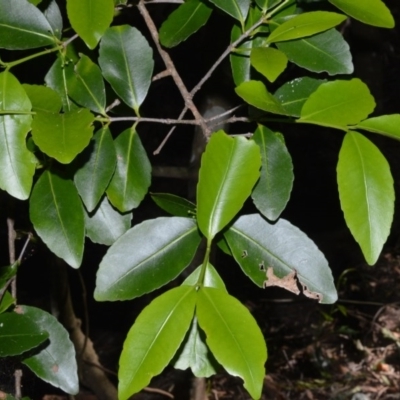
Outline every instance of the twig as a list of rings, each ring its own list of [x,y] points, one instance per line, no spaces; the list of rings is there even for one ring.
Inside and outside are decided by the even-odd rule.
[[[143,390],[147,392],[157,393],[173,399],[174,399],[174,396],[170,393],[161,389],[148,387],[145,387]]]
[[[183,4],[184,2],[184,0],[146,0],[143,2],[146,4],[155,4],[164,3],[179,4]]]
[[[155,123],[159,123],[167,125],[185,124],[194,125],[200,125],[200,122],[196,120],[192,119],[193,120],[171,119],[156,118],[136,117],[114,117],[109,119],[111,123],[112,122],[125,121],[146,122]]]
[[[15,381],[15,397],[17,400],[21,399],[22,395],[21,389],[22,385],[21,386],[22,377],[23,373],[21,369],[17,369],[14,373]]]
[[[171,71],[165,70],[155,75],[152,79],[153,83],[155,81],[171,75],[170,72]]]

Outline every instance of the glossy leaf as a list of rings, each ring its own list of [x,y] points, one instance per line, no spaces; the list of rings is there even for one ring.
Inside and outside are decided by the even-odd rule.
[[[113,140],[109,128],[106,127],[99,130],[94,136],[91,143],[79,157],[80,167],[75,173],[74,180],[76,187],[85,205],[86,209],[90,212],[94,210],[104,193],[108,185],[115,170],[116,162],[116,154]]]
[[[141,33],[135,28],[125,25],[109,28],[106,32],[100,44],[100,50],[99,63],[104,77],[111,85],[114,90],[126,104],[139,114],[139,108],[146,96],[150,85],[153,71],[154,63],[152,56],[153,52],[147,41]]]
[[[32,111],[38,112],[47,112],[58,113],[62,106],[62,102],[60,97],[57,92],[50,88],[43,85],[31,85],[26,84],[22,85],[30,100],[32,104]]]
[[[106,99],[104,83],[100,68],[96,64],[92,62],[90,58],[82,54],[80,60],[75,67],[75,73],[69,77],[67,82],[68,88],[68,95],[77,103],[97,113],[104,115],[106,114],[105,107]]]
[[[305,102],[308,98],[322,83],[326,82],[326,80],[318,80],[313,78],[307,77],[301,77],[288,82],[283,85],[274,93],[274,97],[278,100],[287,112],[291,115],[296,117],[300,117],[301,110]]]
[[[90,49],[94,49],[113,20],[114,12],[114,4],[113,0],[67,0],[67,14],[72,27]]]
[[[393,180],[388,163],[377,147],[362,135],[356,132],[349,132],[345,136],[339,156],[337,171],[340,201],[347,225],[361,248],[367,262],[371,265],[375,264],[377,260],[389,234],[394,212],[394,195]]]
[[[387,136],[393,139],[400,140],[400,114],[394,114],[390,115],[384,115],[367,119],[359,123],[356,127],[361,129]]]
[[[222,290],[211,288],[201,287],[197,294],[196,313],[200,327],[205,331],[207,344],[218,362],[232,375],[241,377],[244,381],[244,386],[254,399],[260,399],[265,373],[264,365],[267,358],[267,350],[261,330],[247,308],[236,299]]]
[[[357,124],[368,116],[374,109],[376,104],[367,86],[360,80],[356,78],[348,81],[339,80],[323,83],[310,96],[305,102],[301,111],[301,117],[297,122],[303,122],[341,129],[345,128],[348,125],[353,125]]]
[[[133,227],[116,241],[110,248],[103,259],[98,270],[94,297],[99,301],[109,301],[133,299],[161,287],[176,277],[188,266],[196,251],[201,239],[195,222],[191,218],[173,217],[163,217],[146,221]]]
[[[256,48],[252,49],[250,58],[252,66],[259,72],[267,78],[270,82],[274,82],[285,69],[287,65],[288,60],[285,54],[278,50],[271,47],[263,47],[261,48]]]
[[[194,311],[196,299],[196,292],[194,287],[182,286],[168,291],[155,299],[141,313],[130,330],[124,344],[120,359],[118,397],[122,400],[127,400],[132,394],[136,393],[148,385],[152,377],[158,374],[166,367],[181,344],[190,326]]]
[[[249,11],[251,0],[209,0],[219,8],[239,21],[240,21],[243,26]]]
[[[106,197],[104,197],[96,209],[91,214],[85,213],[86,236],[90,238],[92,242],[110,246],[130,228],[131,226],[132,213],[122,214],[113,208]]]
[[[205,3],[199,0],[189,0],[182,4],[174,11],[169,15],[167,20],[161,25],[159,32],[160,41],[163,46],[171,48],[184,41],[204,25],[205,25],[212,12],[212,8]]]
[[[74,268],[79,268],[82,260],[84,241],[84,216],[83,207],[76,189],[72,182],[61,177],[50,171],[45,171],[34,186],[30,200],[30,219],[37,233],[50,250],[67,263]]]
[[[200,230],[210,240],[229,223],[239,211],[250,194],[253,187],[259,177],[261,162],[259,149],[256,144],[242,137],[231,138],[222,131],[212,134],[202,158],[197,189],[197,217]]]
[[[314,299],[318,299],[321,303],[330,304],[337,300],[337,293],[334,285],[331,271],[325,258],[311,239],[307,237],[304,233],[284,219],[280,219],[274,224],[270,224],[258,214],[241,216],[224,235],[235,259],[241,267],[243,271],[253,282],[262,287],[266,279],[266,270],[271,266],[276,277],[281,279],[294,273],[303,288],[303,294]]]
[[[51,0],[48,5],[46,9],[44,11],[44,15],[52,28],[52,31],[54,35],[57,39],[61,39],[63,28],[63,21],[61,12],[59,7],[56,1],[55,0]]]
[[[328,1],[353,18],[370,25],[386,28],[392,28],[396,25],[394,19],[390,11],[384,3],[380,0],[354,0],[350,1],[346,0],[330,0]]]
[[[341,34],[334,29],[324,32],[307,38],[277,43],[277,47],[285,54],[291,62],[312,72],[326,72],[330,75],[345,74],[351,74],[354,68],[349,46]]]
[[[35,143],[40,149],[43,152],[49,156],[54,158],[61,163],[66,164],[70,163],[89,143],[93,133],[93,128],[94,116],[86,109],[80,109],[60,114],[56,113],[41,112],[37,112],[32,124],[32,136]]]
[[[264,84],[259,81],[252,80],[250,81],[244,82],[235,88],[235,92],[244,100],[251,105],[264,111],[276,114],[287,114],[286,110],[282,106],[279,102],[272,94],[268,92]]]
[[[15,300],[8,290],[7,290],[3,293],[2,297],[0,294],[0,314],[6,311],[15,303]],[[0,293],[1,295],[1,291],[0,289]]]
[[[111,180],[107,191],[107,195],[111,203],[121,212],[127,212],[138,206],[146,194],[151,181],[151,166],[144,148],[137,133],[134,128],[130,128],[121,133],[114,142],[117,158],[116,170]]]
[[[16,356],[21,354],[38,346],[48,339],[49,335],[46,330],[47,329],[40,328],[28,317],[22,314],[15,312],[8,312],[0,314],[0,357]]]
[[[26,0],[12,0],[12,3],[8,0],[0,0],[0,47],[12,50],[23,49],[30,49],[44,46],[55,45],[55,39],[53,36],[52,27],[44,15],[40,12],[38,8],[33,5]]]
[[[54,316],[38,308],[27,306],[20,306],[23,315],[28,318],[37,330],[47,331],[49,335],[49,344],[34,355],[24,359],[22,362],[30,368],[38,377],[56,387],[71,395],[79,393],[79,383],[77,371],[77,364],[75,356],[75,348],[69,337],[67,330],[60,324]]]
[[[0,161],[1,166],[0,171],[0,188],[6,191],[12,196],[21,200],[26,200],[29,196],[32,184],[36,161],[32,153],[26,148],[26,136],[31,128],[32,116],[30,115],[31,109],[31,103],[27,95],[22,86],[14,76],[9,72],[1,72],[0,77]]]
[[[272,8],[282,2],[284,0],[255,0],[256,4],[263,10],[266,11]]]
[[[271,221],[277,220],[284,209],[289,200],[294,178],[292,161],[283,138],[280,133],[275,133],[260,124],[252,139],[257,143],[260,148],[262,161],[262,165],[260,177],[252,193],[252,198],[258,210]]]
[[[172,215],[176,216],[187,217],[191,217],[195,216],[196,212],[196,205],[188,200],[172,194],[162,193],[152,193],[151,196],[155,203],[161,208],[165,211]]]
[[[204,275],[203,286],[207,287],[211,287],[226,291],[225,283],[211,263],[207,263],[206,270]],[[200,274],[202,266],[199,266],[188,276],[182,284],[183,285],[195,286],[198,285],[198,281]]]

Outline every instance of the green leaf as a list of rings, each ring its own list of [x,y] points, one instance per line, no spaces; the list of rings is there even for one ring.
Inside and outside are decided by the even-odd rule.
[[[52,31],[54,35],[57,39],[61,39],[63,28],[63,22],[62,15],[60,9],[55,0],[51,0],[47,7],[44,11],[44,15],[52,28]]]
[[[346,223],[355,239],[359,244],[366,260],[371,265],[375,264],[377,260],[389,234],[394,212],[394,195],[393,180],[388,163],[377,147],[362,135],[356,132],[348,132],[345,137],[340,151],[337,169],[337,175],[341,207],[344,213]]]
[[[118,396],[119,400],[125,400],[148,385],[152,377],[159,374],[168,364],[178,349],[183,340],[192,320],[195,306],[196,296],[195,287],[182,286],[173,289],[156,298],[141,313],[130,330],[124,344],[120,359]]]
[[[46,340],[49,336],[45,329],[40,328],[28,317],[23,314],[15,312],[8,312],[0,314],[0,357],[16,356],[21,354],[38,346]]]
[[[30,193],[36,162],[34,155],[26,148],[26,136],[31,128],[32,116],[30,115],[31,107],[30,101],[22,86],[14,76],[9,72],[1,72],[0,77],[0,161],[1,166],[0,171],[0,188],[6,191],[12,196],[21,200],[27,199]]]
[[[96,209],[91,214],[85,213],[85,217],[86,235],[90,238],[92,242],[110,246],[130,228],[131,226],[132,213],[122,214],[115,210],[111,205],[106,197],[104,197]]]
[[[256,48],[252,49],[250,58],[252,66],[259,72],[267,78],[270,82],[274,82],[285,69],[287,65],[288,60],[285,54],[278,50],[270,47],[265,47],[263,48]]]
[[[113,20],[114,12],[114,4],[113,0],[67,0],[67,14],[72,27],[90,49],[94,49]]]
[[[222,290],[211,288],[201,287],[197,294],[196,313],[200,327],[204,330],[207,336],[207,344],[218,362],[232,375],[241,377],[244,381],[244,386],[250,394],[253,399],[260,399],[265,373],[264,365],[267,358],[267,350],[261,330],[247,308],[236,299]]]
[[[302,286],[304,295],[311,298],[318,299],[321,303],[330,304],[337,300],[337,293],[334,285],[331,271],[324,256],[311,239],[307,237],[304,233],[284,219],[280,219],[274,224],[270,224],[258,214],[241,216],[224,235],[235,259],[241,267],[244,273],[256,284],[261,287],[266,284],[266,271],[272,269],[275,276],[280,280],[292,276],[291,282],[296,277]]]
[[[313,78],[307,77],[300,77],[286,83],[279,88],[274,94],[274,96],[281,104],[290,115],[296,117],[300,117],[302,107],[308,98],[321,84],[326,82],[326,80],[318,80]]]
[[[189,217],[196,215],[196,205],[189,201],[184,198],[172,194],[162,193],[151,193],[151,197],[157,205],[165,211],[174,216]]]
[[[262,110],[272,113],[286,115],[287,113],[286,111],[279,102],[272,94],[268,92],[264,84],[260,81],[251,80],[251,81],[244,82],[235,88],[235,92],[244,100],[251,105]]]
[[[346,0],[329,0],[329,2],[353,18],[370,25],[386,28],[392,28],[396,25],[394,19],[390,11],[384,3],[380,0],[354,0],[350,1]]]
[[[15,276],[18,270],[20,264],[19,260],[13,264],[8,266],[2,267],[0,267],[0,299],[1,297],[1,289],[6,285],[9,280]]]
[[[115,170],[116,162],[116,154],[113,140],[110,131],[108,127],[103,127],[94,136],[91,143],[78,158],[80,162],[80,167],[76,172],[74,178],[75,185],[86,207],[89,212],[93,211],[99,202],[107,187]]]
[[[365,130],[387,136],[393,139],[400,140],[400,114],[393,114],[389,115],[385,115],[377,117],[367,119],[363,121],[356,125],[356,127]]]
[[[367,86],[359,79],[355,78],[348,81],[339,80],[323,83],[310,96],[305,102],[301,111],[301,118],[296,122],[302,122],[315,124],[340,129],[346,129],[346,125],[353,125],[357,124],[368,116],[374,109],[376,104]]]
[[[94,116],[86,109],[80,109],[64,113],[63,114],[43,112],[37,112],[32,124],[32,136],[34,141],[41,151],[63,164],[69,164],[89,143],[93,133],[93,128]]]
[[[252,198],[258,210],[270,220],[274,221],[278,218],[289,200],[294,178],[293,173],[293,166],[291,158],[283,139],[279,133],[275,133],[260,124],[252,139],[257,143],[260,148],[262,161],[262,165],[260,177],[252,193]]]
[[[255,0],[256,4],[265,12],[270,9],[282,2],[284,0]]]
[[[152,57],[153,52],[147,41],[137,29],[126,25],[109,28],[106,32],[100,44],[100,50],[99,63],[104,77],[111,85],[114,90],[128,106],[130,106],[139,116],[139,108],[146,96],[150,85],[154,66],[154,61]]]
[[[253,142],[241,137],[231,138],[222,131],[218,131],[212,135],[204,153],[202,157],[197,190],[197,215],[199,227],[202,233],[210,240],[229,223],[239,211],[250,194],[253,187],[259,177],[261,163],[259,147]]]
[[[10,293],[10,292],[6,290],[3,295],[4,296],[0,296],[1,300],[0,301],[0,314],[6,311],[15,303],[15,299],[13,297]],[[1,294],[1,289],[0,292]]]
[[[56,174],[49,171],[45,171],[38,180],[33,189],[30,201],[30,218],[35,230],[50,250],[74,268],[79,268],[82,259],[84,244],[84,214],[83,207],[76,189],[72,182],[61,177]]]
[[[211,287],[226,291],[225,283],[224,282],[216,270],[213,265],[208,262],[206,268],[202,285],[206,287]],[[183,285],[195,286],[198,285],[198,279],[199,279],[202,266],[199,266],[188,276],[182,284]]]
[[[12,50],[25,49],[29,49],[56,44],[53,36],[52,27],[44,15],[33,5],[26,0],[0,0],[0,47]]]
[[[71,395],[77,394],[79,390],[79,383],[77,371],[77,364],[75,356],[75,349],[73,344],[69,338],[69,335],[65,328],[60,324],[54,316],[38,308],[27,306],[19,306],[24,316],[30,320],[33,326],[40,331],[47,331],[49,335],[49,345],[44,348],[37,354],[23,360],[22,362],[30,368],[38,377],[56,387]]]
[[[240,21],[243,26],[249,11],[251,0],[209,0],[219,8],[234,18]]]
[[[105,107],[106,102],[105,87],[100,68],[96,64],[92,62],[90,58],[82,54],[80,56],[80,60],[75,67],[75,74],[70,76],[67,82],[69,96],[77,103],[97,113],[104,115],[106,114]]]
[[[334,29],[303,39],[277,43],[277,47],[285,54],[291,62],[312,72],[326,72],[330,75],[343,74],[351,74],[354,68],[349,46],[340,33]]]
[[[151,165],[149,161],[145,150],[136,131],[133,127],[122,132],[114,142],[117,158],[116,170],[111,180],[107,191],[107,195],[111,203],[121,212],[127,212],[138,206],[146,194],[151,181]]]
[[[62,106],[62,102],[60,97],[57,92],[50,88],[42,85],[34,85],[24,84],[22,85],[32,104],[32,111],[38,112],[47,112],[58,113]]]
[[[184,41],[204,25],[205,25],[212,12],[212,8],[205,3],[199,0],[189,0],[182,4],[174,11],[169,15],[167,20],[161,25],[159,32],[160,41],[163,46],[170,48],[175,46]]]
[[[175,217],[163,217],[146,221],[133,227],[117,240],[109,249],[102,261],[97,274],[96,287],[94,295],[97,301],[109,301],[133,299],[160,287],[177,277],[190,262],[193,258],[201,239],[195,221],[189,218]]]

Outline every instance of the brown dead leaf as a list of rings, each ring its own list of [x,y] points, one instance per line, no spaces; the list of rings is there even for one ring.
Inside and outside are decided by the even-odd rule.
[[[295,270],[290,273],[284,277],[280,278],[275,275],[272,267],[268,267],[266,271],[267,280],[263,284],[264,288],[272,286],[278,286],[298,295],[300,291],[297,284],[296,276],[296,272]]]

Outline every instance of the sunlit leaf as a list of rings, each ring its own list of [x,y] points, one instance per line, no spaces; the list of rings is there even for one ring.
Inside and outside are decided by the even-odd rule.
[[[270,47],[264,47],[262,48],[256,48],[252,49],[250,58],[252,66],[259,72],[267,78],[270,82],[274,82],[285,69],[287,65],[288,60],[285,54],[278,50]]]
[[[227,291],[226,290],[226,287],[224,282],[218,273],[213,265],[208,262],[206,266],[206,269],[204,274],[204,278],[202,284],[206,287],[211,287]],[[195,286],[198,284],[198,280],[200,276],[202,266],[199,266],[186,278],[182,285],[188,285]]]
[[[387,136],[393,139],[400,140],[400,114],[393,114],[389,115],[384,115],[367,119],[359,123],[356,127],[361,129]]]

